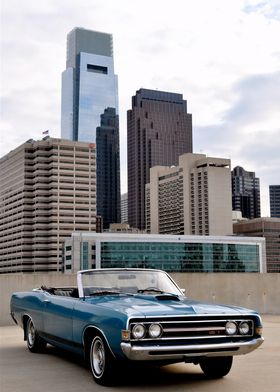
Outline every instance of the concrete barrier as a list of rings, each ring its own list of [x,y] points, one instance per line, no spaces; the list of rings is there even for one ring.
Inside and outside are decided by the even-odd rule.
[[[10,299],[13,292],[20,292],[29,291],[42,285],[54,287],[59,286],[76,286],[76,275],[68,275],[53,273],[35,273],[33,274],[12,274],[0,275],[0,326],[10,325],[14,324],[10,316]]]
[[[229,304],[250,308],[258,311],[263,314],[280,314],[280,274],[276,273],[275,274],[269,273],[264,274],[252,273],[173,273],[170,274],[180,287],[186,289],[186,295],[191,298],[209,302]],[[18,291],[28,291],[41,285],[52,286],[71,286],[76,285],[76,275],[51,274],[30,274],[0,275],[0,325],[12,325],[13,322],[9,314],[9,308],[11,293]]]
[[[186,296],[200,300],[215,303],[221,303],[234,305],[256,310],[263,314],[280,314],[280,273],[191,273],[175,273],[171,275],[178,285],[186,290]]]

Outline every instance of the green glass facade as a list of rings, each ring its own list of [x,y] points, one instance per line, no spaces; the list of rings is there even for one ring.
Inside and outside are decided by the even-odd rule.
[[[80,268],[81,270],[89,268],[88,267],[89,253],[89,249],[88,242],[81,242],[80,257]]]
[[[250,245],[244,244],[206,243],[188,243],[184,242],[180,243],[164,242],[101,242],[101,268],[133,268],[149,268],[162,269],[168,272],[260,272],[260,263],[259,246],[255,244]]]

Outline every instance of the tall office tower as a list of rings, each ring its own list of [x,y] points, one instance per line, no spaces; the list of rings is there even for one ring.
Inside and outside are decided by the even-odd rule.
[[[241,211],[244,218],[252,219],[260,217],[260,185],[259,178],[255,177],[255,173],[246,171],[242,167],[238,166],[233,169],[232,174],[232,209],[237,211]]]
[[[29,140],[0,159],[0,180],[1,184],[0,195],[0,273],[37,272],[60,271],[62,267],[62,245],[66,237],[71,236],[72,231],[96,231],[96,167],[95,146],[86,143],[50,138],[39,141]]]
[[[157,165],[171,166],[172,165],[178,165],[180,155],[188,152],[192,152],[192,118],[191,114],[187,113],[187,103],[180,94],[144,89],[139,89],[132,98],[132,109],[127,111],[127,143],[128,165],[128,223],[132,226],[142,230],[145,229],[145,184],[149,182],[150,178],[150,168]]]
[[[207,157],[203,154],[192,154],[188,153],[179,157],[179,165],[171,167],[156,166],[150,169],[150,183],[146,185],[146,220],[147,232],[154,234],[174,234],[197,235],[232,235],[231,178],[230,163],[230,159]]]
[[[124,223],[128,223],[128,198],[127,193],[125,193],[121,195],[121,222]]]
[[[113,46],[112,35],[80,28],[75,28],[67,35],[67,54],[66,69],[62,74],[61,132],[62,138],[77,141],[91,142],[96,143],[97,157],[97,214],[103,218],[104,229],[108,223],[119,222],[120,212],[120,200],[119,153],[119,128],[118,105],[118,79],[114,72]],[[110,119],[111,139],[109,143],[111,147],[104,156],[104,141],[108,132],[108,125],[102,125],[108,115]],[[112,196],[109,209],[107,208],[110,195]],[[102,130],[107,134],[101,137]],[[97,129],[99,129],[99,135],[97,139]]]
[[[97,166],[97,176],[96,180],[97,186],[97,199],[98,213],[103,219],[103,228],[107,230],[112,222],[120,222],[120,187],[119,140],[118,119],[115,108],[107,108],[101,116],[101,126],[97,127],[96,144],[98,146],[97,153],[97,162],[104,162],[104,164]]]
[[[269,186],[270,202],[270,216],[276,218],[280,218],[280,185],[271,185]]]

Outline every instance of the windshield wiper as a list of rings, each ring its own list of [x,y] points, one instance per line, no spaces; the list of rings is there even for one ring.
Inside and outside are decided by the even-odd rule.
[[[179,295],[177,294],[172,293],[163,291],[157,288],[153,287],[149,287],[144,289],[140,289],[136,292],[141,293],[150,292],[159,294],[163,294],[167,298],[171,296],[174,297],[179,298]]]

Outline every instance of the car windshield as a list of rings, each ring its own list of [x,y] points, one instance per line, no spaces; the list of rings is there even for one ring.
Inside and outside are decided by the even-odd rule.
[[[80,271],[78,275],[79,297],[96,295],[128,293],[133,294],[139,293],[144,294],[159,294],[166,293],[178,295],[184,295],[181,291],[169,276],[165,272],[156,270],[102,270],[96,270]]]

